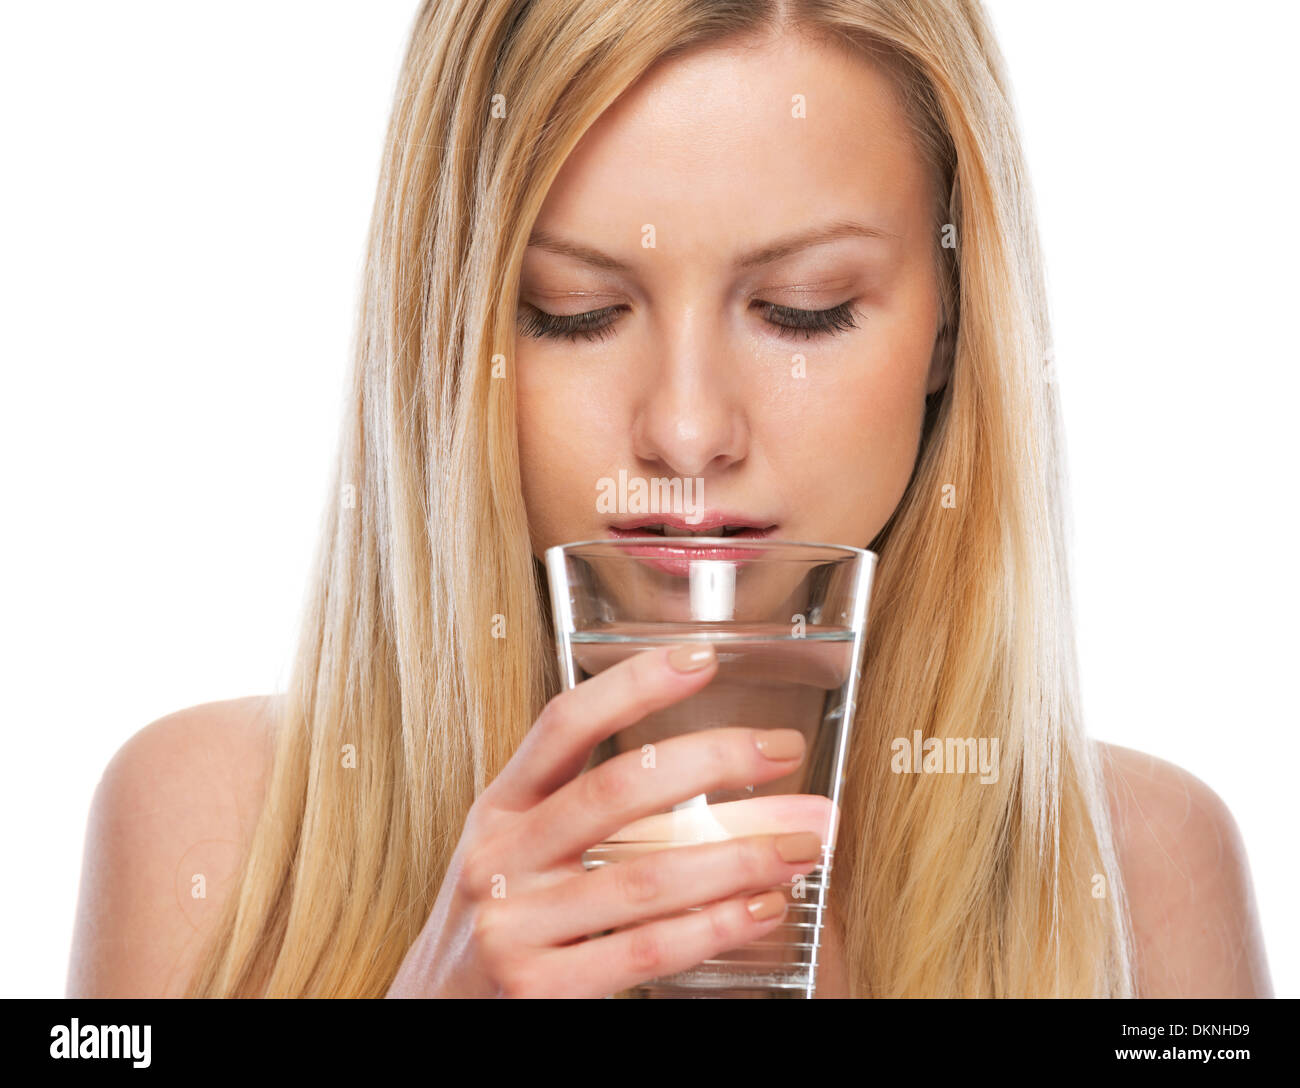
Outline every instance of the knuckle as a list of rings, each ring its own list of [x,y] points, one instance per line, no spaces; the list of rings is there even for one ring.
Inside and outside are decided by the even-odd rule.
[[[711,935],[716,942],[719,948],[728,948],[740,942],[742,935],[737,918],[736,904],[724,902],[709,908],[707,912]]]
[[[733,775],[736,764],[733,746],[728,739],[720,735],[711,735],[706,737],[703,757],[711,779],[725,783]]]
[[[626,954],[628,968],[639,976],[651,976],[657,972],[662,964],[664,955],[662,941],[654,926],[640,926],[629,935]]]
[[[499,861],[487,851],[480,848],[467,855],[461,869],[461,883],[471,897],[491,903],[490,895],[494,879],[500,874]]]
[[[775,856],[775,850],[769,842],[753,836],[747,836],[735,840],[735,850],[737,865],[742,877],[752,884],[763,882]]]
[[[625,804],[632,783],[625,760],[616,757],[586,772],[582,775],[585,802],[599,811],[618,810]]]
[[[624,901],[631,903],[643,903],[653,899],[659,894],[660,886],[659,874],[649,865],[641,861],[637,861],[611,867],[616,894]]]
[[[570,701],[567,697],[570,693],[566,691],[558,694],[551,698],[544,706],[536,721],[534,728],[540,730],[546,734],[563,732],[569,720],[569,713]]]
[[[498,986],[502,996],[509,999],[523,999],[542,995],[543,991],[535,970],[527,961],[514,961],[500,970],[498,978]]]
[[[499,901],[490,901],[481,904],[475,909],[471,924],[470,941],[481,956],[490,961],[495,959],[508,946],[505,939],[506,925],[506,907]]]
[[[491,782],[470,807],[467,812],[461,837],[468,843],[481,840],[492,823],[492,811],[491,807],[500,788],[498,779]]]

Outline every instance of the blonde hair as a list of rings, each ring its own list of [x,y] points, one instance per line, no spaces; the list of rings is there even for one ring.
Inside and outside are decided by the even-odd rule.
[[[471,804],[511,756],[558,683],[539,563],[533,558],[520,483],[513,382],[492,380],[493,355],[512,359],[519,268],[529,229],[560,167],[590,124],[656,60],[729,38],[792,31],[854,50],[891,71],[935,182],[935,244],[946,318],[939,345],[951,353],[951,379],[929,402],[915,474],[895,514],[870,546],[880,555],[831,896],[855,996],[1131,996],[1131,934],[1096,761],[1081,725],[1067,564],[1058,404],[1046,364],[1050,336],[1035,222],[1002,56],[975,0],[487,0],[483,3],[427,2],[418,13],[401,73],[370,230],[350,405],[294,672],[284,703],[266,802],[237,887],[191,986],[192,995],[382,996],[430,912]],[[892,774],[889,742],[917,730],[928,738],[998,737],[1003,771],[995,784],[972,783],[968,775]],[[505,616],[508,638],[492,638],[491,617]],[[943,225],[951,223],[957,247],[940,246]]]

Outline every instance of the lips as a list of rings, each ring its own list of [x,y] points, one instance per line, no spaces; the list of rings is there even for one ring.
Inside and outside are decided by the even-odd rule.
[[[681,516],[658,514],[624,521],[611,526],[610,533],[616,538],[662,536],[666,538],[715,537],[761,539],[771,534],[777,528],[774,523],[725,512],[706,512],[692,522]]]
[[[663,514],[630,519],[610,527],[610,535],[616,539],[644,541],[628,548],[626,554],[637,557],[653,568],[678,577],[689,575],[691,563],[703,560],[724,561],[742,565],[758,556],[756,549],[721,544],[723,539],[740,541],[762,539],[772,534],[777,528],[776,524],[727,512],[707,512],[692,524],[680,516]],[[717,544],[698,543],[695,538],[717,539]],[[659,544],[654,537],[661,537],[665,543]]]

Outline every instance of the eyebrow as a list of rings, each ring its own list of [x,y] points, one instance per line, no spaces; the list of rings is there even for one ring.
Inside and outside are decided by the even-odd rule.
[[[735,270],[742,271],[769,264],[807,248],[845,237],[861,237],[889,240],[900,236],[875,227],[849,220],[836,220],[812,228],[787,235],[737,258],[733,263]],[[567,256],[615,273],[630,274],[632,270],[630,266],[597,249],[569,241],[543,230],[534,230],[527,245],[563,256]]]

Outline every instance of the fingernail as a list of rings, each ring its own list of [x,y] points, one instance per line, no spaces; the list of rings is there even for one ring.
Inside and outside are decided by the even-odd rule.
[[[691,672],[705,667],[715,660],[715,652],[711,643],[692,643],[678,646],[671,651],[668,656],[669,661],[673,668],[680,672]]]
[[[781,859],[787,862],[802,862],[817,859],[821,852],[821,838],[814,832],[796,832],[777,836],[776,847]]]
[[[747,909],[753,919],[757,921],[769,920],[783,913],[786,905],[785,895],[778,891],[771,891],[752,898],[747,904]]]
[[[761,732],[755,743],[761,754],[771,760],[788,760],[802,757],[805,749],[804,737],[799,731],[791,729],[775,729]]]

